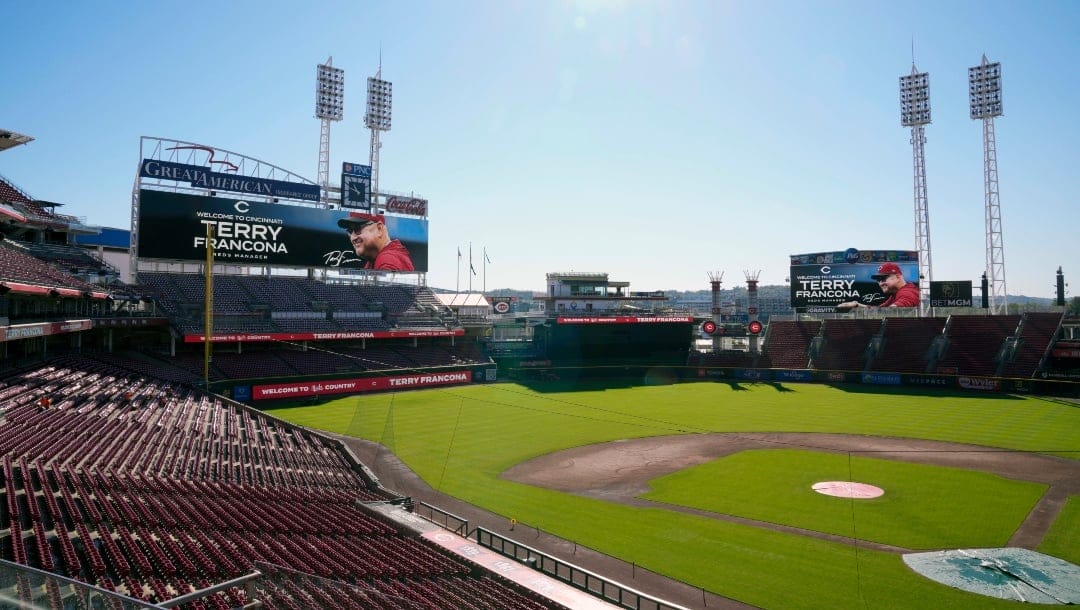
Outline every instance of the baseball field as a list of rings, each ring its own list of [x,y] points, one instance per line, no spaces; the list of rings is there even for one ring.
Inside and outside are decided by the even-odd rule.
[[[349,397],[319,405],[278,409],[271,413],[298,424],[381,443],[435,490],[533,527],[726,597],[764,608],[1004,608],[1016,604],[958,591],[915,574],[900,559],[904,552],[977,547],[1024,546],[1080,564],[1080,404],[1036,397],[840,387],[810,384],[702,383],[636,386],[596,383],[571,386],[498,384]],[[885,494],[873,499],[838,498],[815,493],[810,486],[822,481],[850,481],[879,486]]]

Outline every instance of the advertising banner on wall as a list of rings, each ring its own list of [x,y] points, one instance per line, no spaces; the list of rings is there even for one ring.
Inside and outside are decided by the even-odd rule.
[[[193,187],[263,196],[312,201],[319,201],[320,190],[319,185],[284,181],[212,171],[206,167],[152,159],[144,159],[140,166],[140,177],[181,182]]]
[[[338,221],[350,213],[345,210],[333,210],[141,189],[139,197],[139,215],[137,231],[138,257],[150,259],[205,261],[207,225],[214,227],[214,257],[217,262],[229,264],[252,264],[273,266],[316,267],[351,269],[363,269],[366,261],[357,254],[347,232],[338,226]],[[384,216],[385,226],[390,239],[399,241],[408,250],[415,272],[426,272],[428,268],[428,223],[425,219]]]
[[[24,339],[89,330],[94,326],[91,320],[74,320],[65,322],[51,322],[15,325],[0,328],[0,342],[13,341]]]
[[[972,281],[930,281],[930,290],[931,307],[973,307],[972,286]]]
[[[385,200],[385,207],[387,212],[419,216],[427,216],[428,201],[426,199],[393,195],[388,195]]]
[[[834,312],[839,304],[854,302],[868,306],[881,306],[890,302],[890,292],[895,292],[902,285],[912,286],[903,290],[911,293],[913,288],[917,306],[918,284],[918,253],[914,251],[886,250],[858,250],[851,248],[845,251],[790,255],[790,294],[792,307],[801,312],[813,313]],[[878,278],[890,278],[881,283]]]
[[[282,399],[312,396],[320,396],[382,390],[404,389],[468,383],[474,379],[471,369],[433,373],[419,373],[407,375],[314,381],[294,382],[253,386],[251,396],[252,400],[275,399]]]
[[[464,336],[465,331],[461,328],[454,329],[433,328],[429,329],[411,329],[379,331],[300,332],[290,333],[240,333],[228,332],[212,334],[211,343],[252,342],[285,341],[315,341],[338,340],[375,339],[418,338]],[[206,335],[199,333],[183,335],[183,343],[203,343]]]

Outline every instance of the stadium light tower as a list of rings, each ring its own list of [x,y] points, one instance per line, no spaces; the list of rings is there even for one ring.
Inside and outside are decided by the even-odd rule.
[[[320,197],[322,205],[328,208],[329,202],[329,171],[330,121],[342,121],[343,115],[344,70],[332,67],[332,55],[325,64],[319,64],[317,68],[316,97],[316,118],[321,119],[321,130],[318,167],[318,183],[320,187]]]
[[[932,265],[925,163],[925,125],[932,123],[929,96],[929,73],[919,73],[913,62],[910,75],[900,77],[900,101],[902,126],[911,128],[911,143],[913,148],[914,186],[914,209],[916,236],[916,248],[918,252],[920,300],[920,315],[927,315],[929,311],[930,297],[929,285],[932,280]]]
[[[366,125],[371,131],[369,162],[371,169],[371,190],[373,211],[378,212],[376,197],[379,191],[379,151],[381,147],[380,132],[391,130],[392,83],[381,79],[381,58],[379,69],[375,77],[369,77],[367,81],[367,105],[364,119]]]
[[[1007,313],[1007,301],[1001,217],[998,187],[998,175],[994,118],[1003,114],[1000,62],[990,63],[984,54],[980,65],[969,68],[970,119],[974,120],[981,119],[983,123],[986,252],[986,268],[989,290],[989,310],[992,315]]]

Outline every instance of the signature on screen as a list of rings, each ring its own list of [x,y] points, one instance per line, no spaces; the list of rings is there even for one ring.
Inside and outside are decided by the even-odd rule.
[[[363,265],[364,259],[357,257],[354,252],[347,250],[335,250],[327,252],[323,255],[325,266],[337,267],[350,264],[358,264]]]

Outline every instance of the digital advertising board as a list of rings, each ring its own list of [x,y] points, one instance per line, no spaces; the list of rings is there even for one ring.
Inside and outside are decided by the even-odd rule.
[[[868,306],[880,306],[889,302],[889,292],[902,281],[898,277],[882,284],[875,277],[879,272],[900,270],[903,284],[917,286],[919,272],[918,252],[898,250],[859,250],[850,248],[843,251],[790,255],[790,292],[791,306],[799,312],[814,313],[836,312],[838,304],[854,302]]]
[[[973,288],[972,281],[930,281],[930,291],[931,307],[973,307]]]
[[[371,391],[416,388],[468,383],[473,381],[473,374],[471,370],[459,370],[434,373],[421,373],[406,375],[371,377],[367,378],[342,379],[295,382],[252,386],[250,396],[252,400],[277,399],[284,399],[311,396],[323,396]]]
[[[141,189],[139,193],[137,239],[138,256],[142,258],[188,261],[205,261],[207,226],[214,226],[214,261],[226,264],[363,269],[366,261],[357,255],[346,232],[337,223],[350,214],[347,210],[331,210],[244,200]],[[385,225],[390,238],[401,242],[407,248],[415,272],[426,272],[428,268],[428,220],[385,215]]]

